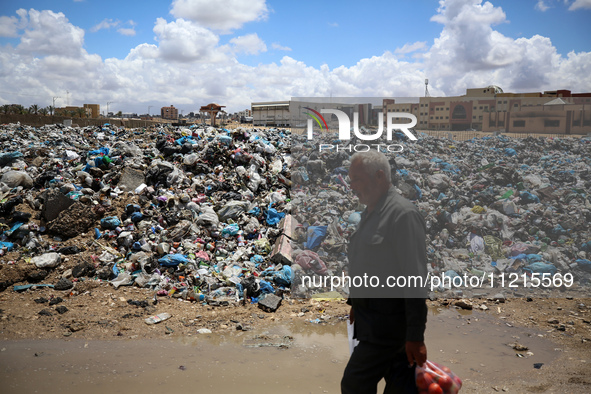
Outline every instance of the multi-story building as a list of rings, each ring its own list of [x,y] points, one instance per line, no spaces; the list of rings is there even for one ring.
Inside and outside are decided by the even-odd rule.
[[[92,113],[92,109],[85,106],[83,107],[69,106],[65,106],[67,107],[55,108],[54,113],[55,115],[69,117],[71,116],[76,117],[87,117],[85,118],[91,117]]]
[[[466,95],[449,97],[422,97],[418,99],[419,103],[396,103],[394,99],[385,99],[383,106],[385,112],[405,112],[414,114],[417,118],[416,130],[476,130],[488,132],[495,131],[526,133],[548,133],[585,134],[591,132],[591,93],[574,94],[567,90],[563,90],[528,93],[505,93],[497,85],[484,88],[467,89]],[[410,121],[406,118],[394,119],[403,123]]]
[[[94,118],[98,118],[100,113],[100,105],[98,104],[83,104],[83,107],[86,109],[87,113],[90,111],[90,113],[89,117]]]
[[[161,118],[165,119],[176,120],[178,119],[178,109],[172,105],[169,107],[162,107],[161,110]]]

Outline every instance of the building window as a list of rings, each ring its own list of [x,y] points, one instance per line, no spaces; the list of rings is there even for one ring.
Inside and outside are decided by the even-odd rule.
[[[544,122],[544,127],[559,127],[560,123],[560,121],[558,120],[548,120],[547,118]]]
[[[525,127],[525,120],[515,120],[517,121],[513,121],[513,127]]]
[[[478,108],[481,110],[484,108],[481,106]]]
[[[503,101],[504,104],[508,104],[507,103],[506,99],[505,101]]]
[[[467,117],[466,110],[463,105],[459,104],[460,105],[456,105],[453,111],[452,115],[452,119],[466,119]]]
[[[449,107],[445,107],[447,108],[444,110],[449,111]]]
[[[518,107],[518,104],[516,103],[515,102],[514,107]]]

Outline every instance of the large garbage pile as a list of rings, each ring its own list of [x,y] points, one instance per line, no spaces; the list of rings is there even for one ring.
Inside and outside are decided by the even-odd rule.
[[[289,210],[289,133],[283,130],[188,128],[156,127],[152,129],[124,130],[107,124],[102,127],[73,128],[56,125],[34,128],[13,124],[1,126],[0,138],[2,145],[0,190],[1,250],[0,291],[12,285],[19,291],[44,284],[63,291],[84,288],[84,282],[93,279],[110,283],[115,287],[131,285],[153,290],[155,294],[222,304],[242,297],[245,290],[252,299],[290,287],[290,267],[271,261],[272,246],[281,233],[279,223]],[[45,282],[56,269],[60,276],[51,283]]]
[[[334,136],[326,135],[312,142],[283,130],[155,127],[151,129],[124,129],[111,126],[78,128],[53,125],[35,129],[15,124],[1,126],[0,186],[0,292],[11,286],[18,292],[39,285],[72,292],[83,291],[86,283],[100,281],[116,287],[137,285],[159,296],[171,296],[220,306],[242,298],[262,302],[270,310],[276,309],[284,292],[296,296],[329,291],[327,284],[305,289],[300,280],[303,273],[325,277],[347,273],[346,244],[360,218],[361,208],[348,186],[347,170],[352,149],[318,151],[318,143],[336,143]],[[416,142],[404,142],[404,151],[391,156],[394,178],[401,193],[416,203],[426,220],[430,273],[451,276],[508,273],[572,273],[577,287],[591,284],[590,185],[590,143],[588,139],[507,138],[500,136],[460,142],[423,136]]]
[[[533,290],[546,291],[562,289],[589,291],[591,283],[591,205],[588,200],[591,187],[591,141],[587,138],[533,138],[518,139],[499,136],[460,141],[430,137],[422,134],[417,142],[407,141],[399,132],[398,140],[404,151],[389,155],[397,190],[417,205],[425,218],[427,229],[428,268],[432,276],[451,278],[448,282],[436,282],[435,291],[441,292],[452,289],[470,290],[464,296],[488,293],[480,291],[492,282],[504,296],[533,294]],[[292,148],[294,165],[292,169],[294,217],[301,223],[294,232],[294,240],[299,241],[294,250],[294,257],[305,273],[341,275],[347,271],[346,240],[359,221],[362,207],[356,206],[346,178],[350,154],[369,149],[366,141],[339,141],[336,135],[317,136],[312,140],[294,134]],[[296,292],[304,293],[319,290],[315,285],[313,289],[298,281]],[[466,282],[469,277],[487,278],[482,283]],[[532,282],[531,277],[546,280]],[[450,294],[462,295],[462,290]]]

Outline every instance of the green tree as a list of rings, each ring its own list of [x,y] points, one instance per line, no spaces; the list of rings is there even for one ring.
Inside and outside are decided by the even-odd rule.
[[[11,107],[10,105],[6,104],[1,107],[1,109],[2,113],[6,115],[10,113]]]
[[[116,115],[118,117],[122,117],[123,116],[122,111],[118,111]]]
[[[47,116],[48,113],[48,109],[46,108],[41,108],[39,111],[40,114],[44,116]]]
[[[50,105],[51,106],[46,107],[48,112],[49,112],[50,115],[53,115],[55,110],[55,108],[54,107]]]
[[[86,116],[86,109],[82,107],[78,107],[76,111],[79,118],[87,117]]]
[[[36,104],[34,104],[29,107],[29,113],[36,115],[38,114],[39,110],[39,106]]]

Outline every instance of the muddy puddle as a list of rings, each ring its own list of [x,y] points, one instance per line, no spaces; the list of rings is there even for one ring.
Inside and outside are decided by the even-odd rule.
[[[79,339],[0,341],[0,380],[2,393],[141,393],[183,392],[208,393],[340,393],[339,383],[349,355],[345,323],[325,325],[299,321],[273,325],[259,330],[221,334],[200,334],[151,340],[125,340],[99,341]],[[464,380],[466,389],[492,384],[521,375],[533,376],[544,373],[544,369],[560,355],[551,342],[538,336],[539,332],[529,329],[510,327],[502,320],[481,312],[460,313],[456,310],[430,311],[427,333],[427,345],[430,359],[448,366]],[[530,351],[516,351],[506,345],[516,342],[528,347]],[[534,364],[542,365],[541,369],[534,368]]]

